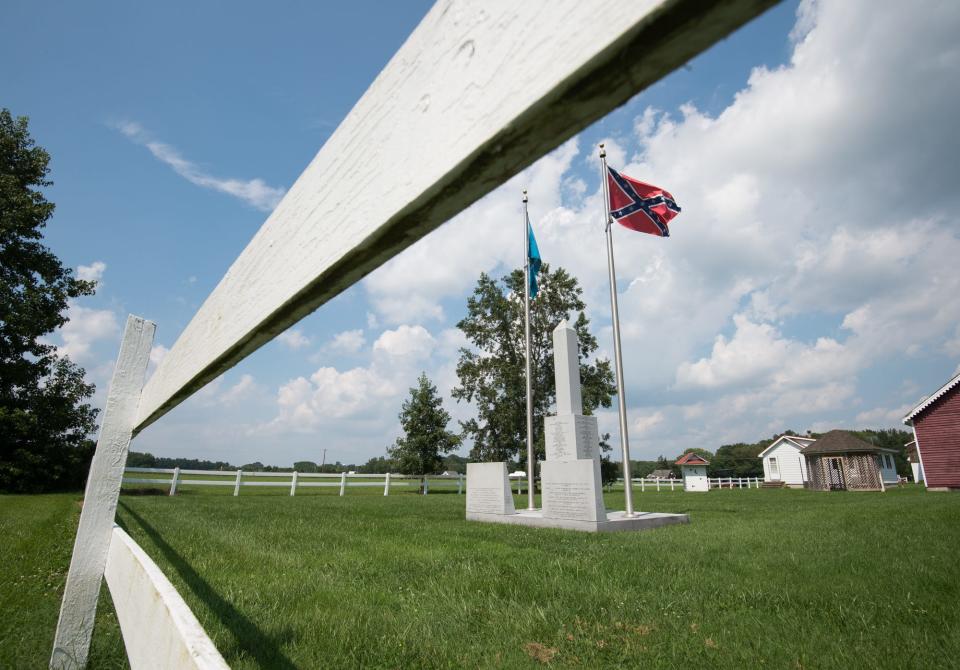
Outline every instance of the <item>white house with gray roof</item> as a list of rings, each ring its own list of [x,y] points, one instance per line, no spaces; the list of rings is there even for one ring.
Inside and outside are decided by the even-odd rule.
[[[765,482],[781,482],[790,487],[803,488],[808,480],[807,469],[802,449],[816,441],[812,438],[788,435],[782,435],[758,455],[762,460]]]

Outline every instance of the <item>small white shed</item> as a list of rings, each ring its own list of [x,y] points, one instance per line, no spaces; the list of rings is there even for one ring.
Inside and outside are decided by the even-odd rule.
[[[765,482],[782,482],[790,487],[803,488],[808,480],[805,459],[801,452],[807,446],[817,441],[813,438],[788,435],[782,435],[758,455],[762,460]]]
[[[692,492],[705,492],[709,491],[709,482],[707,472],[708,461],[702,457],[694,453],[687,453],[677,460],[675,465],[680,466],[684,482],[684,490]]]

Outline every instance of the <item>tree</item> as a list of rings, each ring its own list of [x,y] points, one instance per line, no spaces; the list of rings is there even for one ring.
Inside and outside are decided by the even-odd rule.
[[[461,444],[460,436],[446,430],[451,417],[444,409],[436,388],[423,372],[418,379],[417,386],[410,389],[410,397],[403,403],[399,417],[405,436],[397,438],[395,445],[387,449],[389,455],[401,474],[423,475],[438,472],[443,463],[442,455],[449,453]]]
[[[456,400],[474,403],[478,417],[460,423],[463,435],[473,439],[471,459],[481,461],[518,461],[521,466],[526,464],[526,398],[524,362],[523,270],[515,270],[497,281],[483,272],[468,303],[468,315],[457,324],[473,347],[461,349],[457,369],[460,384],[451,393]],[[573,326],[578,335],[581,382],[584,414],[591,414],[598,407],[609,407],[615,390],[613,372],[606,358],[588,362],[598,345],[590,331],[579,282],[562,268],[552,272],[547,264],[543,264],[538,280],[539,294],[531,303],[531,353],[534,445],[539,459],[544,456],[543,418],[555,400],[552,332],[559,322],[576,313]]]
[[[54,212],[54,204],[46,200],[39,188],[49,186],[49,154],[31,139],[26,116],[14,119],[8,109],[0,109],[0,491],[36,491],[78,488],[83,485],[95,445],[88,437],[95,431],[97,411],[86,401],[94,394],[94,386],[84,382],[84,370],[57,353],[56,348],[43,338],[67,322],[68,301],[95,292],[95,282],[78,280],[42,242],[42,230]]]
[[[374,474],[385,474],[392,471],[394,467],[392,460],[382,456],[370,458],[364,465],[356,467],[357,473]]]

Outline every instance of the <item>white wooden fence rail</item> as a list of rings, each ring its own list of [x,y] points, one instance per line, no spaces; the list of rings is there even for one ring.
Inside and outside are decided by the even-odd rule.
[[[429,492],[430,482],[457,482],[457,494],[463,494],[465,477],[461,475],[430,475],[426,477],[398,474],[324,473],[241,471],[218,471],[204,470],[127,467],[122,481],[123,485],[158,484],[169,486],[169,495],[174,495],[181,486],[234,486],[234,496],[239,496],[241,487],[271,487],[288,489],[292,497],[298,489],[317,487],[340,487],[339,495],[344,497],[347,488],[368,487],[383,487],[383,495],[389,495],[391,487],[423,486],[424,496]],[[167,474],[170,478],[142,477],[138,476],[130,477],[126,473],[137,475],[146,474]],[[183,475],[204,476],[204,479],[186,479]],[[268,477],[275,481],[254,481],[258,478]],[[303,481],[310,479],[326,479],[332,481]]]
[[[118,527],[113,527],[104,576],[109,588],[126,648],[131,670],[149,670],[157,668],[176,668],[186,670],[228,670],[228,666],[196,618],[175,588],[158,567],[133,539]]]
[[[299,489],[317,487],[340,487],[339,496],[346,495],[346,488],[369,487],[383,487],[383,495],[389,495],[391,487],[423,486],[422,491],[424,495],[428,494],[431,482],[456,482],[458,495],[464,492],[464,475],[431,475],[426,477],[394,474],[277,472],[251,471],[217,471],[203,470],[127,467],[124,473],[141,474],[167,474],[170,478],[130,477],[125,475],[122,481],[124,485],[147,484],[169,485],[169,495],[175,495],[180,486],[234,486],[234,496],[239,496],[241,487],[269,487],[289,489],[289,495],[294,496]],[[634,485],[642,491],[683,490],[683,479],[655,479],[635,478]],[[760,488],[760,477],[708,478],[709,488]],[[516,482],[518,494],[522,493],[525,482],[511,480],[511,486]],[[205,476],[205,479],[183,479],[182,475]],[[258,478],[270,478],[275,481],[254,481]],[[332,481],[303,481],[311,479],[326,479]],[[618,484],[624,483],[621,477]]]
[[[683,479],[667,478],[657,479],[633,478],[635,490],[639,486],[641,492],[668,490],[683,490]],[[760,479],[756,477],[726,477],[722,478],[708,478],[709,488],[760,488]],[[621,478],[616,481],[622,486],[624,480]]]

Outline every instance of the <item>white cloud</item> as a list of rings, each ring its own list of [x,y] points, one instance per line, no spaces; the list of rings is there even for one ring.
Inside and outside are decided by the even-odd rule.
[[[345,354],[354,354],[359,352],[365,344],[366,340],[362,329],[357,329],[339,332],[335,335],[327,346],[330,351]]]
[[[256,384],[253,376],[249,374],[243,374],[238,381],[219,396],[218,401],[224,405],[234,405],[250,395],[250,393],[256,389]]]
[[[638,417],[634,419],[632,430],[641,435],[650,431],[650,430],[664,421],[664,415],[662,411],[657,411],[652,414]]]
[[[262,211],[272,211],[280,201],[285,193],[284,187],[271,187],[259,178],[247,180],[215,177],[207,173],[194,163],[182,157],[178,150],[167,144],[152,140],[147,132],[137,123],[128,121],[116,124],[116,128],[130,140],[147,148],[153,156],[170,167],[179,175],[195,185],[231,195]]]
[[[145,377],[145,381],[149,380],[157,368],[169,352],[169,349],[163,345],[157,344],[152,347],[150,353],[148,367]]]
[[[76,276],[79,279],[87,281],[100,281],[107,267],[105,262],[101,261],[94,261],[90,266],[82,265],[78,266]]]
[[[857,427],[868,428],[886,427],[899,428],[903,429],[902,419],[915,405],[915,403],[908,403],[895,408],[891,408],[879,407],[858,413],[856,417]]]
[[[297,350],[305,347],[310,344],[310,339],[304,335],[302,331],[296,328],[292,328],[280,334],[276,339],[287,347],[293,350]]]
[[[384,331],[373,344],[370,364],[341,371],[331,366],[322,366],[307,378],[302,376],[292,379],[279,388],[277,396],[277,416],[267,424],[260,426],[259,431],[277,431],[306,432],[338,420],[378,421],[385,425],[392,424],[400,405],[401,398],[413,384],[422,367],[428,365],[430,356],[438,345],[437,340],[424,327],[404,324],[394,329]],[[356,335],[349,335],[339,339],[343,346],[353,347],[358,341]],[[445,346],[453,339],[444,333],[441,337],[441,345]]]
[[[577,153],[577,142],[571,140],[530,167],[368,276],[363,284],[378,316],[392,324],[441,320],[445,316],[440,300],[450,297],[460,298],[473,287],[481,271],[495,271],[501,264],[518,268],[523,262],[524,247],[521,193],[526,187],[531,194],[531,219],[536,219],[560,204],[562,178]],[[547,248],[541,244],[541,252],[548,261]]]
[[[381,352],[392,357],[410,357],[414,359],[421,359],[430,355],[436,345],[436,341],[430,333],[422,326],[401,325],[397,329],[385,331],[374,343],[373,347],[374,353]]]
[[[62,344],[57,347],[58,354],[67,356],[76,363],[83,364],[92,360],[91,348],[97,341],[116,338],[119,333],[119,326],[115,313],[110,310],[101,310],[83,307],[71,302],[67,314],[69,320],[58,332]]]

